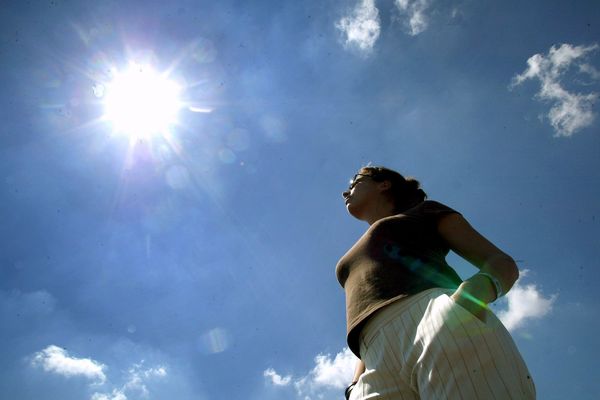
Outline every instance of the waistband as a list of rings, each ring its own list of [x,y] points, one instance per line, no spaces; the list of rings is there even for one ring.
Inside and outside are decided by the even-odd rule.
[[[442,288],[430,288],[411,296],[402,298],[384,307],[376,312],[367,322],[361,330],[360,334],[359,343],[362,345],[370,343],[381,327],[387,324],[402,313],[421,301],[428,301],[441,295],[446,294],[450,295],[455,291],[454,289]]]

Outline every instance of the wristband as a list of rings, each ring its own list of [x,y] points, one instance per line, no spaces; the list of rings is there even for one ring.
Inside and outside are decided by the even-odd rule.
[[[349,400],[350,396],[351,393],[353,389],[357,382],[353,382],[346,388],[344,393],[346,400]]]
[[[490,274],[485,272],[478,272],[478,274],[486,277],[491,281],[496,293],[496,298],[494,301],[496,300],[505,294],[503,291],[502,286],[500,282],[497,278]]]

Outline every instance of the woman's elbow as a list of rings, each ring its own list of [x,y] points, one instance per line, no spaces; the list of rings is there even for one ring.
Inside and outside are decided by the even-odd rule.
[[[519,269],[514,259],[506,254],[502,253],[488,259],[487,265],[491,273],[495,275],[502,283],[505,293],[512,287],[519,277]]]
[[[517,265],[515,261],[511,259],[511,266],[512,264],[511,273],[511,287],[517,281],[520,275],[520,272]]]
[[[519,270],[517,265],[513,258],[507,255],[502,258],[502,274],[504,278],[504,283],[507,292],[515,283],[519,277]]]

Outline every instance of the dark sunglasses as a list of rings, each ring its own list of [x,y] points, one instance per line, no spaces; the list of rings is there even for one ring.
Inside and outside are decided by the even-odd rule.
[[[351,180],[350,180],[348,189],[349,191],[353,189],[360,180],[361,177],[370,177],[372,176],[367,174],[363,174],[357,173],[359,174],[355,174]]]

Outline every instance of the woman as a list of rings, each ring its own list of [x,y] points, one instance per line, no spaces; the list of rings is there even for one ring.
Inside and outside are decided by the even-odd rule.
[[[444,205],[429,200],[417,181],[386,168],[369,166],[361,169],[343,195],[349,214],[370,224],[369,229],[340,260],[336,268],[337,277],[346,294],[347,336],[349,348],[360,358],[352,383],[346,391],[346,397],[353,400],[370,399],[535,399],[535,387],[525,364],[509,334],[487,306],[510,289],[518,277],[518,270],[514,260],[473,229],[459,213]],[[451,249],[478,268],[479,272],[463,282],[444,259]]]

